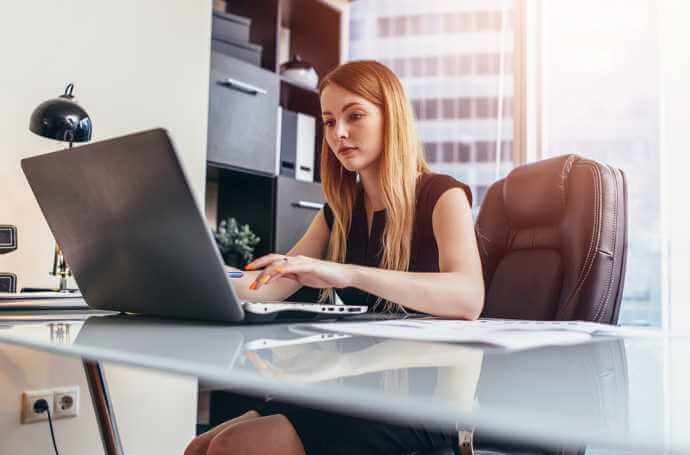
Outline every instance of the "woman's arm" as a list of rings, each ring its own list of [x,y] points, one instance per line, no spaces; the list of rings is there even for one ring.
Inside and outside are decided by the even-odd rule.
[[[236,292],[241,300],[263,302],[284,300],[303,286],[293,279],[283,278],[275,280],[271,286],[255,290],[250,289],[251,284],[260,276],[261,271],[243,271],[244,277],[230,280]],[[286,255],[291,256],[302,256],[319,259],[324,257],[329,237],[329,230],[321,209],[302,237]],[[227,271],[237,271],[238,269],[226,266]],[[283,255],[268,255],[267,257],[283,257]]]
[[[481,265],[478,252],[470,206],[465,193],[458,187],[445,192],[439,199],[432,214],[432,225],[439,252],[439,273],[423,273],[395,271],[319,260],[298,256],[287,261],[263,261],[260,266],[265,268],[256,281],[258,289],[265,289],[267,284],[290,278],[302,284],[317,287],[355,287],[411,309],[446,318],[476,319],[482,311],[484,299],[484,289]]]
[[[366,267],[354,267],[352,273],[352,286],[415,310],[447,318],[476,319],[482,311],[484,300],[484,288],[482,272],[470,206],[464,191],[458,187],[445,192],[439,199],[433,211],[432,220],[433,229],[439,252],[439,273],[417,273],[393,271]]]

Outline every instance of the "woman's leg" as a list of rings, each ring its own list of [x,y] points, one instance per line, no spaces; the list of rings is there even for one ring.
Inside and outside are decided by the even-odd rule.
[[[205,455],[251,455],[255,454],[298,455],[305,455],[305,450],[298,435],[290,421],[284,415],[277,414],[244,421],[228,426],[213,438]]]
[[[235,418],[218,425],[210,430],[196,437],[190,442],[185,450],[184,455],[206,455],[208,447],[214,437],[230,426],[245,421],[254,419],[261,417],[259,413],[253,410],[252,410]]]

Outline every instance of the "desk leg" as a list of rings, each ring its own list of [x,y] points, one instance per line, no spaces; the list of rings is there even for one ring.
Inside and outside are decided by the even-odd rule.
[[[106,455],[124,455],[118,432],[114,413],[111,404],[106,383],[100,363],[86,360],[83,361],[86,377],[96,416],[98,421],[98,425],[103,443],[104,449]]]

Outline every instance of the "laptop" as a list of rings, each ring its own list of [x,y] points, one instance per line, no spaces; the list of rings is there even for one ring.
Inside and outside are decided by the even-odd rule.
[[[274,320],[307,320],[343,317],[365,313],[368,307],[291,302],[243,302],[239,300],[228,278],[211,232],[194,198],[169,135],[164,129],[155,129],[21,160],[21,165],[46,220],[69,265],[87,304],[96,309],[178,318],[231,322],[262,322]]]

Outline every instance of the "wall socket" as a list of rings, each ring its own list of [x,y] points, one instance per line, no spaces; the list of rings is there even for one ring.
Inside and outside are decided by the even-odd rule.
[[[45,399],[48,405],[52,419],[57,419],[77,416],[79,407],[79,386],[72,386],[70,387],[56,388],[31,391],[25,391],[22,395],[21,424],[26,424],[41,421],[48,420],[48,412],[36,413],[34,409],[35,403],[41,399]]]

